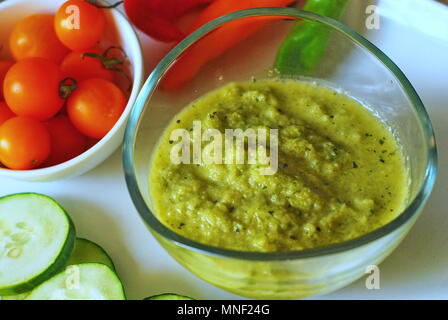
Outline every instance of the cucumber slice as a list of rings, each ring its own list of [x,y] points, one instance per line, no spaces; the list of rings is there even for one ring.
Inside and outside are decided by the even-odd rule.
[[[73,249],[75,237],[75,229],[71,220],[64,210],[56,201],[44,195],[32,193],[22,193],[7,196],[0,198],[0,295],[14,295],[29,291],[62,270],[69,258]]]
[[[104,249],[97,244],[89,240],[81,238],[76,238],[74,249],[71,257],[67,264],[69,265],[73,265],[90,262],[101,263],[106,265],[115,270],[115,267],[111,259]]]
[[[65,271],[55,276],[34,289],[25,300],[126,300],[123,286],[120,280],[114,271],[109,267],[103,264],[97,263],[81,263],[83,264],[72,265],[68,266]]]
[[[28,291],[27,293],[17,294],[19,295],[4,296],[0,299],[2,300],[23,300],[29,295]]]
[[[143,299],[144,300],[195,300],[193,298],[176,294],[172,293],[164,293],[166,294],[162,294],[148,297]]]

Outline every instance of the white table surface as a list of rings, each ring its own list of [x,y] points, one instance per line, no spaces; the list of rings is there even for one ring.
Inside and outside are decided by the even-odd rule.
[[[412,82],[427,108],[435,128],[439,154],[439,174],[435,189],[423,214],[402,244],[380,266],[381,290],[366,290],[364,278],[338,291],[317,299],[448,299],[448,216],[447,212],[448,172],[448,8],[428,0],[379,0],[381,26],[379,30],[361,31],[375,44],[393,59]],[[0,178],[0,195],[22,192],[40,192],[54,197],[67,209],[75,223],[78,235],[95,241],[105,248],[111,255],[124,284],[129,298],[137,299],[164,292],[176,292],[203,299],[237,299],[241,298],[209,285],[187,271],[173,260],[159,245],[144,226],[132,203],[125,184],[121,162],[121,150],[117,150],[112,157],[95,169],[82,176],[62,181],[43,183],[29,183]],[[161,45],[141,35],[144,46],[147,70],[151,70],[167,49],[167,45]],[[361,8],[371,1],[365,0],[353,0],[362,3]]]

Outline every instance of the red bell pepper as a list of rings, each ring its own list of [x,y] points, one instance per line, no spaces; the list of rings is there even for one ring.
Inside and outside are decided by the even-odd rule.
[[[230,13],[237,11],[251,8],[268,7],[283,7],[289,5],[297,0],[290,0],[292,1],[284,0],[219,0],[212,4],[207,7],[200,15],[196,20],[188,32],[190,33],[194,31],[203,25],[217,18]]]
[[[125,11],[129,18],[136,27],[148,35],[160,41],[169,42],[180,41],[187,35],[177,27],[176,23],[180,17],[181,17],[191,10],[199,6],[208,4],[216,0],[125,0],[124,5]]]
[[[229,23],[215,30],[204,38],[192,46],[176,63],[168,72],[163,81],[163,87],[167,89],[175,89],[179,88],[195,77],[201,68],[208,62],[218,57],[224,53],[229,49],[259,30],[269,21],[280,18],[275,16],[270,16],[266,17],[261,17],[247,18]],[[284,7],[296,1],[294,0],[217,0],[208,6],[197,19],[189,31],[191,32],[214,19],[229,13],[245,9],[261,7]]]

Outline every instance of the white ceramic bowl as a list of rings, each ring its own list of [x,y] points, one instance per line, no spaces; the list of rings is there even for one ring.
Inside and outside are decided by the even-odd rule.
[[[143,82],[143,60],[141,47],[137,36],[132,26],[122,13],[117,10],[107,10],[108,23],[103,42],[121,46],[125,51],[128,57],[133,84],[129,101],[121,117],[109,133],[94,146],[79,156],[61,164],[47,168],[21,171],[0,168],[0,176],[5,176],[16,179],[31,181],[48,181],[61,179],[82,174],[94,168],[107,158],[121,145],[127,120]],[[3,46],[1,56],[9,56],[8,40],[15,23],[22,18],[37,13],[54,13],[65,0],[8,0],[0,4],[0,42]]]

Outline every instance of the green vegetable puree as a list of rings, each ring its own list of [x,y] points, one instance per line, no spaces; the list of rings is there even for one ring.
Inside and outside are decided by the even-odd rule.
[[[269,80],[229,84],[195,101],[181,112],[166,129],[153,156],[151,164],[150,188],[155,212],[163,224],[185,237],[217,247],[247,251],[275,252],[316,248],[352,239],[370,232],[387,223],[402,211],[407,194],[407,176],[400,148],[390,131],[373,114],[352,98],[322,86],[306,82]],[[215,128],[224,133],[224,129],[238,129],[259,128],[278,129],[278,171],[272,175],[260,174],[260,164],[173,164],[170,157],[172,146],[179,142],[171,140],[172,130],[182,128],[192,131],[194,121],[201,121],[202,129]]]

